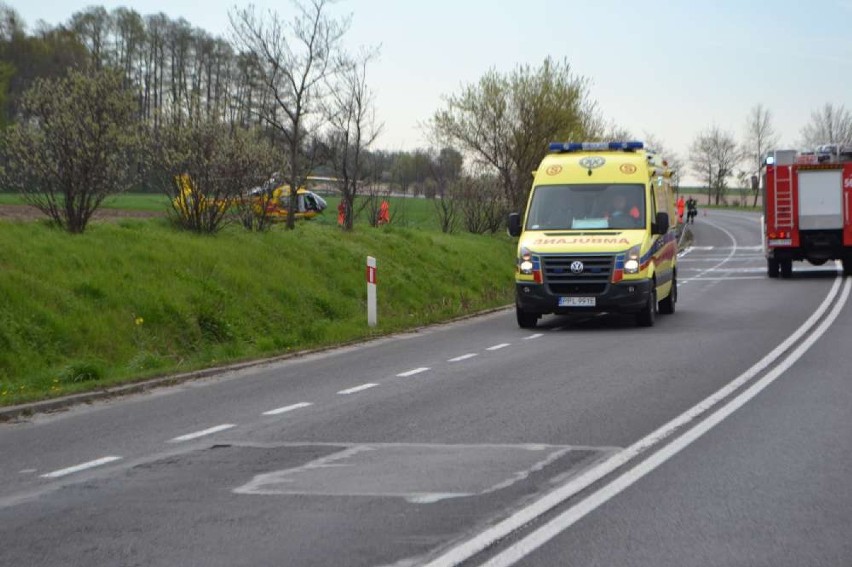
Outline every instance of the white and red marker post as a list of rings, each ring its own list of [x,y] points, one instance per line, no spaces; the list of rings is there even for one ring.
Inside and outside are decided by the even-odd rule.
[[[377,263],[374,257],[368,256],[366,268],[367,290],[367,315],[368,325],[373,328],[377,323]]]

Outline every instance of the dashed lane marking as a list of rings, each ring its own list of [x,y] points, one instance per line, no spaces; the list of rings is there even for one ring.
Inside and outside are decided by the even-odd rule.
[[[447,362],[458,362],[472,358],[478,356],[478,354],[476,353],[469,353],[449,359]]]
[[[490,351],[494,351],[502,349],[507,347],[510,346],[510,343],[502,343],[487,348],[486,350]]]
[[[263,412],[263,415],[271,416],[275,415],[279,415],[285,413],[298,409],[304,408],[312,405],[312,403],[302,402],[286,406]]]
[[[236,426],[235,424],[224,424],[212,427],[207,429],[176,437],[170,440],[170,442],[182,442],[191,440],[216,433],[230,429]]]
[[[511,516],[495,524],[430,561],[425,567],[455,567],[534,520],[630,461],[664,442],[682,428],[694,422],[777,361],[789,349],[806,334],[817,329],[798,349],[792,352],[782,364],[791,364],[811,346],[806,341],[816,340],[844,306],[848,297],[850,284],[847,284],[841,299],[828,319],[818,326],[819,319],[828,311],[840,290],[840,280],[836,279],[822,303],[800,327],[773,350],[731,382],[680,415],[614,455],[516,512]],[[712,415],[718,415],[736,403],[742,404],[777,377],[773,376],[781,367],[776,368]],[[497,555],[487,565],[511,565],[517,559],[511,558],[508,563],[503,563],[503,557]],[[565,512],[570,513],[578,506],[583,506],[587,501],[582,501]],[[673,441],[672,446],[687,437],[683,435]],[[701,423],[692,430],[687,430],[687,434],[698,429]],[[539,537],[534,531],[529,537]],[[529,547],[524,547],[524,554],[528,553]],[[617,480],[603,488],[608,489]],[[506,551],[510,551],[518,547],[511,547]],[[601,504],[596,503],[592,510]],[[523,546],[528,544],[521,539]]]
[[[416,368],[405,372],[400,373],[395,376],[399,377],[408,377],[428,371],[431,368],[427,367]]]
[[[342,395],[347,395],[363,391],[380,385],[376,383],[367,383],[355,387],[343,390],[337,392],[337,394]]]
[[[538,338],[543,336],[543,334],[541,333],[537,333],[532,335],[531,335],[524,338],[524,340],[530,340]]]
[[[119,456],[109,456],[70,467],[54,471],[40,475],[43,478],[48,478],[50,479],[63,477],[74,473],[93,468],[123,459]]]

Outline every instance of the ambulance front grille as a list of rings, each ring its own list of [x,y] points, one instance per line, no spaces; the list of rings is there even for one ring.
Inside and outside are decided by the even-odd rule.
[[[582,283],[580,284],[549,284],[550,294],[557,295],[563,296],[568,295],[598,295],[603,293],[606,291],[607,283]]]
[[[611,280],[614,261],[614,255],[549,255],[542,257],[543,275],[544,281],[550,288],[551,293],[559,295],[568,293],[587,294],[596,294],[603,293]],[[576,271],[579,265],[574,262],[582,263],[582,271]],[[576,270],[571,270],[573,264]]]

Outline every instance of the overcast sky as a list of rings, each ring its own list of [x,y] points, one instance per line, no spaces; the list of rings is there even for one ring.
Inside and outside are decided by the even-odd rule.
[[[380,46],[380,58],[368,69],[368,78],[376,94],[378,115],[385,129],[376,147],[392,150],[426,146],[422,125],[442,104],[442,96],[458,92],[462,85],[475,82],[490,68],[508,72],[519,64],[539,65],[545,57],[567,58],[576,73],[591,80],[591,95],[607,119],[627,129],[640,139],[649,132],[685,159],[691,142],[701,130],[715,124],[742,140],[748,110],[760,102],[770,109],[783,145],[794,147],[812,111],[828,102],[852,108],[852,0],[824,0],[820,2],[732,0],[701,1],[539,0],[341,0],[333,6],[333,14],[353,16],[346,42],[351,49],[364,45]],[[228,12],[236,3],[225,0],[152,0],[90,2],[83,0],[6,1],[20,13],[31,30],[39,19],[52,25],[67,22],[73,13],[91,5],[132,7],[144,16],[162,11],[172,18],[181,17],[214,35],[228,35]],[[256,0],[254,5],[285,15],[293,10],[289,1]]]

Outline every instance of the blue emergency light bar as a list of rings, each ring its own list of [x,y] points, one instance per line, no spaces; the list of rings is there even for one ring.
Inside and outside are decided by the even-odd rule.
[[[615,150],[632,151],[645,148],[643,142],[639,141],[624,141],[622,142],[584,142],[580,143],[574,142],[553,142],[549,144],[548,152],[566,152],[589,151],[600,151]]]

